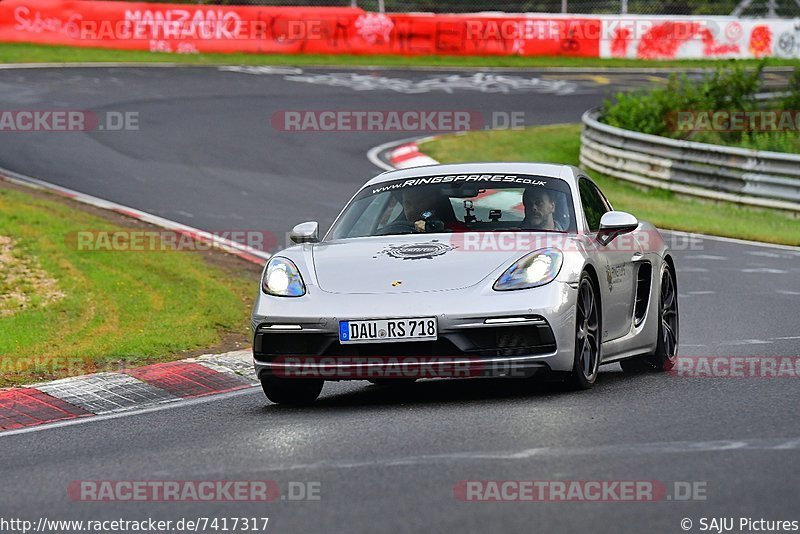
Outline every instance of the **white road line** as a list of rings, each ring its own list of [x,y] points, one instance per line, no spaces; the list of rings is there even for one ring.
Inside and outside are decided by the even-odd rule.
[[[724,256],[720,256],[710,255],[698,254],[700,255],[688,255],[684,257],[685,259],[702,260],[714,260],[719,261],[728,260],[728,258]]]
[[[725,343],[720,343],[720,345],[725,346],[743,346],[747,345],[768,344],[773,344],[773,342],[768,340],[750,339],[746,339],[744,340],[736,340]]]
[[[670,234],[681,237],[697,237],[714,241],[750,246],[800,252],[800,247],[796,246],[784,245],[761,242],[726,237],[716,236],[698,233],[692,233],[670,230],[659,230],[665,234]]]
[[[421,455],[369,460],[338,460],[280,466],[256,466],[256,471],[263,472],[305,470],[348,469],[363,467],[382,467],[445,464],[478,461],[517,461],[523,459],[551,458],[579,456],[610,456],[653,455],[699,453],[714,453],[756,451],[795,451],[800,449],[800,438],[794,437],[787,438],[665,442],[603,445],[592,447],[544,447],[507,451],[482,451]]]
[[[84,417],[13,430],[0,431],[0,439],[16,435],[72,426],[86,424],[155,412],[175,408],[191,406],[240,396],[254,393],[258,386],[252,386],[225,393],[216,394],[185,400],[177,400],[155,406],[108,414]]]
[[[780,254],[771,252],[763,251],[746,251],[745,254],[761,257],[775,258],[779,258],[783,257]]]

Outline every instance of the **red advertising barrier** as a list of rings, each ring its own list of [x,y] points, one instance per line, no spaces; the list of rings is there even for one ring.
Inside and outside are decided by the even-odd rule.
[[[406,14],[380,14],[368,13],[360,20],[373,20],[377,24],[365,24],[366,28],[358,28],[357,35],[373,43],[370,47],[362,48],[359,52],[384,53],[410,55],[432,54],[447,55],[476,55],[571,56],[598,57],[602,21],[596,19],[511,15],[513,16]]]
[[[211,52],[431,55],[490,55],[612,57],[644,59],[800,57],[800,20],[778,19],[741,19],[734,17],[656,17],[608,15],[577,17],[571,15],[372,13],[357,8],[319,7],[227,6],[159,4],[136,2],[67,0],[1,0],[0,5],[0,42],[20,42],[188,53]]]
[[[102,1],[60,0],[5,0],[0,3],[0,41],[190,53],[204,52],[397,54],[404,55],[559,55],[599,57],[601,21],[597,19],[537,16],[398,14],[369,13],[357,8],[341,8],[179,5]]]
[[[191,53],[202,52],[321,53],[338,51],[339,46],[346,48],[355,21],[364,11],[350,8],[312,8],[178,5],[121,2],[53,0],[8,0],[0,3],[0,41],[174,52]]]

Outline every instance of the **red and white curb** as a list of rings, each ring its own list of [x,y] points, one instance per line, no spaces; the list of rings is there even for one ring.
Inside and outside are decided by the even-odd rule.
[[[391,166],[396,169],[403,169],[417,167],[421,166],[438,164],[438,161],[423,153],[419,149],[418,142],[415,141],[403,144],[387,152],[386,159]]]
[[[178,401],[250,388],[257,383],[252,366],[251,352],[247,350],[133,368],[118,372],[107,372],[74,377],[17,388],[0,389],[0,433],[18,431],[37,426],[148,408]],[[152,214],[0,168],[0,179],[23,186],[48,192],[102,209],[110,211],[170,230],[208,244],[261,266],[271,254],[261,250],[179,223]]]
[[[252,368],[252,356],[249,349],[214,355],[204,355],[196,358],[132,368],[117,372],[106,372],[67,378],[23,387],[0,390],[0,432],[18,430],[36,426],[88,417],[138,410],[174,402],[250,388],[258,383]]]

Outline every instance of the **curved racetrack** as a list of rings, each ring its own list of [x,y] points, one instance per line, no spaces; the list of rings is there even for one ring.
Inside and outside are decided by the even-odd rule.
[[[574,394],[512,381],[422,382],[401,393],[360,382],[327,384],[318,403],[306,409],[271,406],[257,389],[170,409],[3,437],[1,507],[7,517],[70,519],[116,519],[269,516],[271,532],[436,532],[565,532],[679,532],[681,518],[722,517],[797,519],[797,474],[800,469],[800,397],[797,379],[703,379],[661,375],[625,376],[616,364],[603,369],[594,390]],[[500,79],[453,71],[262,70],[251,74],[214,68],[93,68],[0,70],[1,109],[83,109],[139,112],[139,131],[67,133],[0,133],[0,166],[205,229],[267,229],[281,234],[297,222],[317,218],[325,228],[357,187],[378,170],[364,157],[370,147],[413,134],[280,132],[269,122],[275,111],[311,109],[391,109],[524,111],[527,124],[576,122],[584,110],[598,104],[609,91],[656,82],[653,75],[530,71],[515,71]],[[713,356],[797,356],[799,344],[800,251],[711,240],[698,240],[689,249],[676,251],[681,307],[681,354]],[[70,480],[262,479],[321,482],[321,501],[268,503],[75,503],[65,492]],[[702,482],[707,486],[705,501],[640,503],[468,503],[454,499],[453,488],[460,480],[645,480]]]

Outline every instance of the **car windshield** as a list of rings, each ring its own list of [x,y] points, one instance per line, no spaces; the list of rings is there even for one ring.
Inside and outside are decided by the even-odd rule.
[[[331,230],[329,239],[418,233],[524,231],[575,232],[575,220],[569,185],[561,179],[524,175],[482,174],[478,175],[450,175],[419,177],[377,184],[363,189],[347,206]]]

